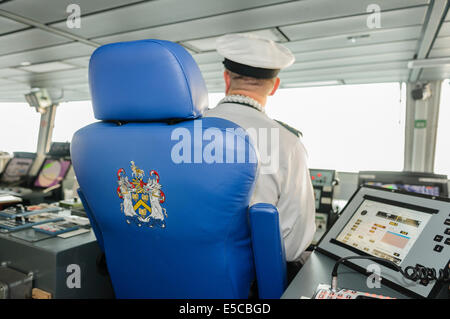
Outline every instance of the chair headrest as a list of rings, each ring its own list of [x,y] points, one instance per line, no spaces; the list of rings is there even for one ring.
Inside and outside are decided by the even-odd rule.
[[[208,97],[205,83],[197,64],[189,53],[181,46],[173,42],[149,39],[137,41],[108,44],[100,47],[92,54],[89,65],[89,82],[95,118],[101,120],[144,121],[150,121],[172,119],[193,119],[201,116],[203,112],[208,106]]]

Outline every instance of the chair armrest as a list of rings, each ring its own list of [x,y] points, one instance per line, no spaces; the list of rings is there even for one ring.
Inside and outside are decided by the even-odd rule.
[[[249,215],[251,230],[252,242],[254,259],[258,289],[259,298],[264,299],[277,299],[281,297],[287,285],[287,274],[285,253],[283,240],[279,224],[279,218],[277,209],[273,205],[264,203],[259,203],[249,207]]]

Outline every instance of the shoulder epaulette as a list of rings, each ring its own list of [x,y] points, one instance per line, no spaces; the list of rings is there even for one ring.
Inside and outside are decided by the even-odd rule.
[[[274,120],[277,122],[288,130],[292,133],[298,137],[303,137],[303,136],[302,132],[292,127],[281,121],[277,120]]]

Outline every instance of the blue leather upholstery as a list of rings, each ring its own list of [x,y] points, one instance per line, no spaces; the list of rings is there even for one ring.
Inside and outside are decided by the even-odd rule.
[[[250,219],[254,258],[256,267],[256,273],[258,285],[259,297],[263,299],[277,299],[281,297],[287,285],[287,274],[286,261],[282,235],[280,231],[278,211],[272,204],[259,203],[250,207],[249,212]]]
[[[77,192],[82,203],[85,211],[90,221],[90,223],[95,235],[100,248],[103,253],[105,252],[104,245],[103,236],[101,232],[100,228],[92,211],[88,203],[84,194],[81,189],[82,188],[78,188]]]
[[[72,141],[72,159],[78,181],[92,214],[90,218],[100,242],[103,246],[116,295],[120,298],[247,298],[254,275],[254,268],[247,211],[256,173],[256,164],[247,163],[237,164],[175,164],[171,158],[171,150],[176,141],[171,141],[171,134],[175,128],[184,128],[194,135],[194,122],[202,121],[203,131],[209,128],[232,128],[237,126],[228,121],[214,118],[207,118],[200,120],[183,122],[175,125],[159,123],[130,123],[120,126],[106,122],[95,123],[83,128],[76,133]],[[151,227],[143,222],[140,227],[134,220],[129,224],[121,208],[122,200],[117,193],[117,171],[122,168],[131,181],[130,161],[134,161],[136,165],[145,172],[145,182],[151,170],[157,170],[166,199],[162,206],[166,209],[165,228],[155,225]],[[206,148],[192,144],[191,154],[195,154],[199,147]],[[224,145],[223,154],[231,150]]]
[[[110,45],[100,48],[95,52],[90,65],[90,78],[95,116],[99,119],[133,121],[128,123],[99,122],[86,126],[75,133],[71,147],[72,161],[81,191],[82,199],[101,247],[104,251],[115,293],[118,298],[247,298],[255,273],[248,215],[248,207],[255,180],[257,164],[247,159],[256,158],[256,152],[247,137],[237,133],[238,126],[229,121],[216,118],[206,118],[180,122],[172,125],[162,122],[144,122],[150,120],[183,117],[189,119],[198,117],[203,110],[206,93],[198,68],[194,67],[192,58],[180,47],[169,42],[151,40]],[[200,138],[212,132],[226,134],[226,142],[216,148],[214,154],[232,155],[235,160],[245,150],[247,160],[242,163],[209,163],[200,155],[210,150],[210,140]],[[176,132],[190,135],[192,139],[182,139],[186,146],[181,153],[177,147],[181,140]],[[177,163],[176,154],[189,158],[190,163]],[[158,82],[158,89],[143,84]]]
[[[89,69],[89,81],[95,118],[102,120],[144,121],[170,119],[191,119],[199,117],[208,106],[208,101],[206,85],[196,63],[192,57],[182,46],[168,41],[156,40],[143,40],[139,41],[116,43],[105,45],[95,50],[90,60]]]

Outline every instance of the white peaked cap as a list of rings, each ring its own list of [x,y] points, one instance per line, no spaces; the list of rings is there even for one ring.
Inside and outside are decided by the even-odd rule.
[[[274,42],[274,41],[251,34],[237,34],[229,34],[219,37],[216,41],[216,45],[218,53],[227,59],[237,63],[257,68],[272,69],[282,69],[293,64],[296,59],[289,49],[284,46]]]

